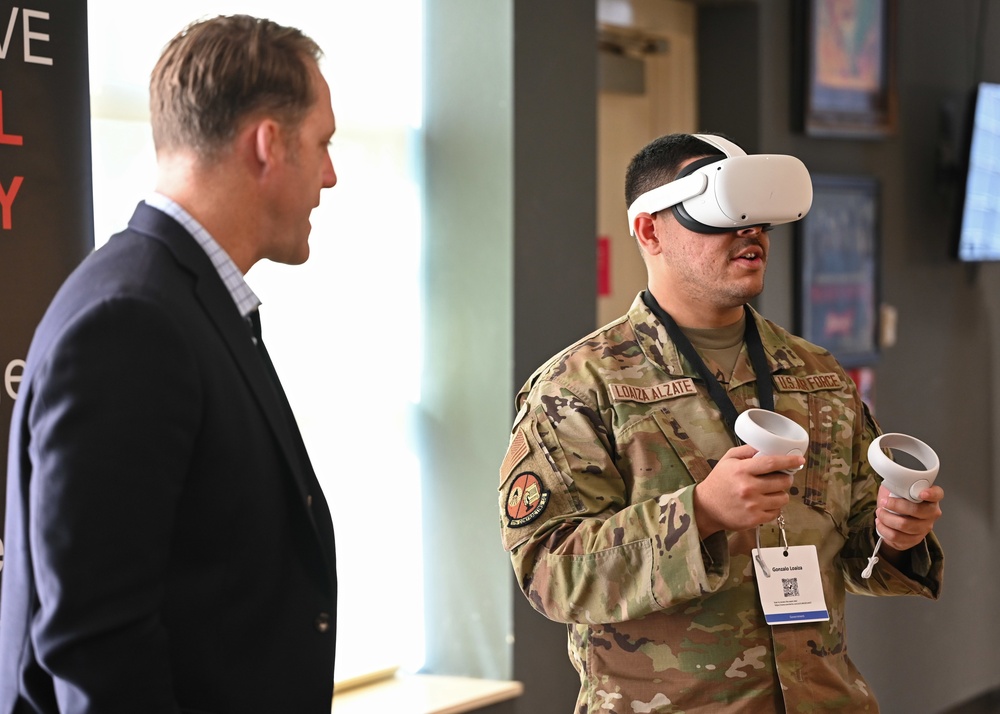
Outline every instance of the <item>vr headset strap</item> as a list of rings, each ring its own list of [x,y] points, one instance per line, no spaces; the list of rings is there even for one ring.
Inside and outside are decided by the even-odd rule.
[[[628,210],[629,227],[631,235],[635,235],[634,220],[639,213],[653,213],[675,205],[699,195],[704,192],[708,184],[708,178],[703,174],[691,174],[663,185],[644,194],[637,199]]]
[[[741,156],[745,156],[746,152],[740,147],[734,143],[720,136],[704,134],[694,134],[693,136],[723,152],[728,157]]]

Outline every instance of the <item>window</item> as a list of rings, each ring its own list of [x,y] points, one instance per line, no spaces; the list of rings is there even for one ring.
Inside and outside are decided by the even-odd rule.
[[[330,85],[338,128],[330,150],[339,181],[313,213],[310,261],[294,268],[264,262],[250,270],[247,280],[261,299],[268,344],[333,512],[341,583],[338,622],[338,680],[397,665],[416,671],[424,659],[424,627],[420,471],[410,423],[420,400],[422,318],[419,283],[421,209],[419,155],[422,108],[422,3],[404,0],[370,2],[287,0],[278,4],[261,0],[178,0],[165,4],[144,6],[142,20],[136,20],[132,5],[112,0],[89,0],[95,228],[98,245],[124,226],[136,203],[155,185],[155,161],[148,122],[148,77],[163,45],[190,20],[216,14],[249,13],[301,28],[325,49],[323,70]]]

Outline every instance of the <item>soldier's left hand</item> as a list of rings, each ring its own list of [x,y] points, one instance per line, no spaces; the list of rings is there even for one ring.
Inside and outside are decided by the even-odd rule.
[[[924,500],[920,503],[914,503],[906,499],[894,497],[884,486],[880,486],[876,511],[876,529],[884,540],[884,544],[898,551],[904,551],[917,545],[932,531],[937,520],[942,514],[940,503],[944,496],[944,490],[936,485],[922,491],[918,496]]]

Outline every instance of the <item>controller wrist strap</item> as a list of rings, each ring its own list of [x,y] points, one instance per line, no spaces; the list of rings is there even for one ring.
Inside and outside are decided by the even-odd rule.
[[[883,542],[883,537],[879,534],[876,544],[871,557],[869,558],[867,566],[862,573],[862,578],[867,579],[871,577],[874,567],[879,561],[877,554]]]
[[[877,436],[870,445],[868,451],[868,459],[870,467],[883,479],[882,483],[894,498],[901,497],[916,503],[920,502],[920,492],[932,485],[938,473],[940,462],[936,453],[925,443],[913,437],[897,433],[890,433]],[[917,470],[897,464],[884,453],[883,449],[897,449],[911,456],[920,462],[925,470]],[[879,561],[877,554],[883,542],[883,536],[875,529],[878,539],[867,566],[861,574],[864,579],[869,579],[875,566]]]
[[[735,434],[735,422],[739,413],[726,391],[705,364],[696,349],[674,320],[659,304],[648,288],[642,294],[643,301],[653,314],[657,318],[680,353],[697,372],[704,382],[710,397],[720,411],[723,419],[731,432]],[[756,378],[757,394],[760,408],[774,412],[774,388],[771,380],[768,360],[751,309],[745,304],[744,309],[746,318],[744,341]]]

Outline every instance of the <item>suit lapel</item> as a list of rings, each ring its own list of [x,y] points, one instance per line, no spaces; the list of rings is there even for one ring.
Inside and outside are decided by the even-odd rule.
[[[179,264],[193,274],[196,298],[221,337],[255,397],[288,462],[302,500],[328,560],[333,568],[333,534],[328,519],[317,523],[314,509],[309,506],[309,499],[323,498],[322,491],[314,472],[291,409],[280,383],[275,383],[252,342],[249,325],[240,314],[230,294],[204,250],[181,225],[161,211],[139,204],[129,224],[129,229],[160,241],[167,246]]]

